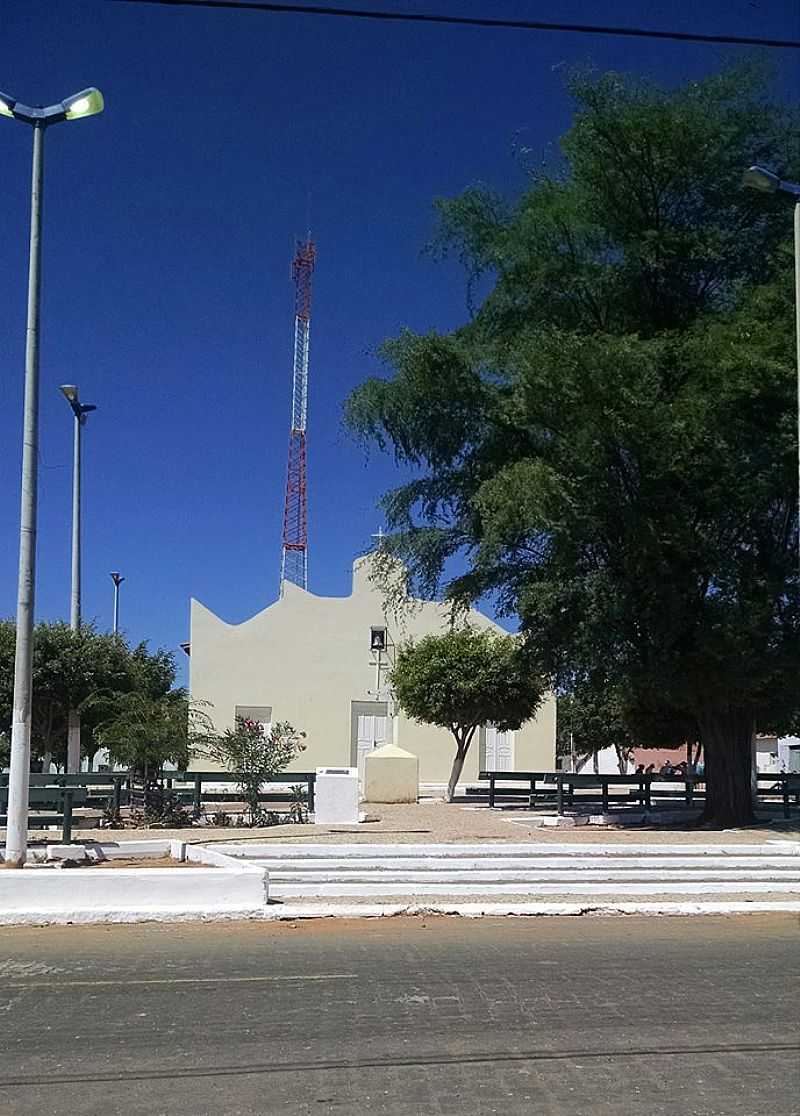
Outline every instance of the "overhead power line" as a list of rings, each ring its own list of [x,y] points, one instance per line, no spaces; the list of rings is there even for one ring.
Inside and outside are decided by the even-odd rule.
[[[323,16],[388,22],[428,24],[528,31],[542,31],[629,37],[684,42],[794,49],[800,49],[800,40],[780,39],[731,35],[697,33],[639,28],[486,17],[455,16],[435,13],[419,13],[345,8],[294,3],[273,3],[266,0],[137,0],[112,0],[112,2],[212,9]]]

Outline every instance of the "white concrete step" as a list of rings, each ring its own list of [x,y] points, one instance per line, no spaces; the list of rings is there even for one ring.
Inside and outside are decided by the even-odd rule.
[[[610,882],[578,883],[566,882],[544,883],[455,883],[444,881],[413,884],[380,880],[374,882],[346,883],[283,883],[270,879],[269,899],[312,897],[317,898],[340,896],[365,897],[444,895],[455,897],[483,895],[580,896],[692,895],[779,894],[800,898],[800,882],[707,881]]]
[[[331,858],[257,857],[252,862],[272,870],[312,873],[349,871],[414,872],[448,871],[452,872],[563,871],[595,870],[599,867],[616,870],[683,870],[693,872],[716,868],[731,870],[776,870],[800,872],[800,857],[630,857],[626,856],[597,858],[585,854],[571,857],[496,857],[473,858],[440,856],[418,857]]]
[[[366,883],[379,885],[383,883],[462,883],[499,884],[507,882],[527,883],[620,881],[621,883],[643,881],[773,881],[800,884],[800,866],[793,870],[766,869],[762,870],[699,868],[691,871],[642,869],[618,870],[611,868],[586,868],[576,871],[563,869],[552,871],[524,871],[512,868],[488,871],[452,871],[446,863],[423,871],[386,871],[378,869],[364,872],[344,869],[337,871],[299,871],[288,868],[269,868],[270,881],[288,884],[337,883]]]
[[[220,843],[210,847],[268,869],[270,898],[282,902],[396,901],[401,898],[412,903],[439,896],[446,902],[501,899],[514,903],[517,896],[541,903],[554,896],[557,902],[588,902],[592,905],[638,899],[723,901],[800,900],[800,842],[774,842],[754,844],[534,843],[430,844],[396,845],[373,843]]]
[[[509,844],[497,841],[479,843],[446,844],[322,843],[306,843],[241,841],[208,843],[206,847],[232,856],[270,860],[287,859],[384,859],[388,857],[396,859],[440,857],[453,858],[487,858],[577,856],[605,857],[636,856],[661,858],[667,856],[694,857],[800,857],[800,842],[775,840],[756,844],[714,843],[671,844],[639,843],[575,843],[536,842]]]

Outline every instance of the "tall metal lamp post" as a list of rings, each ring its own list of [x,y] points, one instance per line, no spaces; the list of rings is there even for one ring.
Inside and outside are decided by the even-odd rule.
[[[794,261],[795,283],[795,324],[796,346],[798,462],[798,513],[800,526],[800,183],[781,180],[779,176],[762,166],[754,165],[745,171],[743,177],[743,185],[767,193],[782,193],[794,199]],[[798,534],[798,558],[800,561],[800,528]]]
[[[113,634],[117,636],[119,629],[119,592],[121,584],[126,578],[117,571],[110,573],[114,586],[113,630]]]
[[[100,90],[90,88],[48,107],[28,106],[0,92],[0,114],[33,127],[33,147],[25,376],[18,589],[7,834],[5,859],[8,867],[23,867],[27,853],[32,688],[32,644],[35,596],[35,559],[37,520],[38,444],[39,340],[43,163],[44,134],[47,128],[59,122],[83,118],[101,112],[104,104]]]
[[[62,385],[60,389],[72,410],[74,418],[74,451],[73,455],[71,581],[70,627],[73,632],[79,631],[81,624],[81,435],[87,414],[97,409],[95,405],[81,404],[77,385]],[[80,768],[80,742],[81,726],[79,712],[70,709],[68,720],[67,762],[66,772],[78,772]]]

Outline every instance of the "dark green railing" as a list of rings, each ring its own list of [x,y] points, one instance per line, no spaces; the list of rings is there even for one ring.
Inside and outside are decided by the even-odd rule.
[[[531,807],[539,800],[555,797],[558,813],[563,815],[565,807],[574,805],[577,791],[579,803],[600,802],[605,813],[611,802],[636,803],[645,808],[651,808],[653,798],[662,799],[682,798],[687,806],[705,801],[705,781],[701,776],[663,775],[657,773],[619,774],[530,771],[483,771],[479,773],[479,779],[488,781],[489,788],[470,788],[470,794],[488,794],[489,806],[494,807],[498,795],[514,798],[525,797]],[[758,773],[757,778],[757,793],[760,800],[782,799],[784,818],[790,818],[792,797],[800,808],[800,773]],[[658,787],[653,791],[653,783],[676,783],[681,789]],[[508,782],[528,784],[524,786],[497,786]],[[614,793],[614,788],[627,787],[627,793]]]
[[[62,823],[62,840],[67,844],[71,839],[73,809],[86,807],[105,808],[110,807],[116,812],[130,803],[135,789],[129,772],[111,771],[64,774],[30,773],[29,808],[34,812],[29,818],[30,828],[41,828]],[[194,815],[199,817],[204,803],[229,801],[240,796],[234,792],[240,781],[237,775],[217,771],[163,772],[163,783],[179,803],[192,806]],[[316,772],[290,772],[271,777],[264,783],[305,784],[308,811],[314,812]],[[0,773],[0,826],[7,825],[8,773]],[[264,790],[259,796],[259,802],[291,802],[295,797],[290,793]],[[203,784],[230,784],[231,791],[204,791]]]

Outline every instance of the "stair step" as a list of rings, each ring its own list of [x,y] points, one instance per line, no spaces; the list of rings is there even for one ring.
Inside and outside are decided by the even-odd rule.
[[[352,868],[335,871],[299,871],[285,867],[268,869],[270,881],[285,883],[366,883],[381,886],[387,883],[493,883],[514,882],[525,883],[617,881],[623,882],[650,881],[676,881],[695,882],[721,880],[732,881],[773,881],[800,884],[800,867],[792,870],[769,869],[765,870],[719,869],[699,868],[693,871],[632,869],[620,870],[593,867],[578,870],[528,871],[518,869],[457,871],[443,865],[435,869],[419,871],[385,870],[360,871]]]
[[[476,858],[447,857],[325,858],[267,858],[258,856],[252,862],[271,870],[298,872],[373,871],[466,872],[541,871],[626,870],[666,870],[683,869],[691,872],[712,869],[760,871],[770,869],[800,872],[800,857],[665,857],[661,858],[620,856],[599,858],[588,856],[562,857],[498,857]]]
[[[800,842],[778,842],[767,844],[716,844],[572,843],[544,843],[506,844],[502,842],[488,842],[480,844],[434,844],[312,843],[237,842],[208,844],[208,848],[233,856],[262,860],[359,859],[455,858],[526,858],[564,856],[604,857],[637,856],[657,859],[667,856],[694,857],[797,857],[800,853]]]
[[[792,894],[800,896],[800,885],[796,882],[706,882],[682,881],[678,882],[602,883],[484,883],[479,888],[472,884],[443,882],[417,884],[380,882],[368,883],[270,883],[270,898],[293,897],[357,896],[438,895],[458,896],[499,895],[673,895]]]

